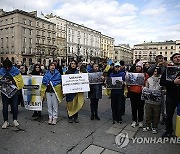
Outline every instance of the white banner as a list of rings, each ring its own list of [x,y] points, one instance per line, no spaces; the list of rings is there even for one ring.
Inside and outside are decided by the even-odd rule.
[[[40,93],[41,83],[42,85],[42,80],[43,76],[37,76],[33,75],[31,76],[23,76],[24,86],[22,90],[23,97],[24,101],[25,108],[28,110],[33,110],[42,111],[42,101]]]
[[[73,93],[84,92],[90,91],[89,84],[88,73],[83,73],[79,74],[72,74],[62,75],[62,80],[63,94]]]

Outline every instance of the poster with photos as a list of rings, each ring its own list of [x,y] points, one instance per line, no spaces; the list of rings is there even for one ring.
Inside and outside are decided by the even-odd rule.
[[[127,85],[144,85],[145,79],[144,73],[134,73],[128,72],[125,77],[125,81]]]
[[[9,98],[11,98],[18,90],[16,86],[7,82],[3,82],[3,84],[1,81],[0,88],[0,92],[1,92]]]
[[[104,72],[97,72],[93,73],[88,73],[89,79],[89,84],[102,84],[103,82],[103,77],[102,79],[103,73]]]
[[[107,77],[105,82],[106,84],[106,88],[109,89],[122,89],[123,87],[123,82],[122,77]]]
[[[160,103],[161,102],[162,92],[161,90],[151,90],[148,88],[144,87],[142,91],[141,99],[146,101],[157,102],[158,103],[159,102]]]
[[[171,81],[173,81],[176,77],[180,76],[180,66],[168,66],[166,70],[166,80]]]

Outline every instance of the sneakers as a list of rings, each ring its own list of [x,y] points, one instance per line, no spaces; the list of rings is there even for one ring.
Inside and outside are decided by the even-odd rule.
[[[57,119],[55,118],[53,119],[51,124],[54,125],[56,125],[57,121]]]
[[[17,120],[14,120],[13,122],[15,127],[19,126],[19,124]]]
[[[157,128],[152,128],[152,132],[153,134],[157,134],[158,132]]]
[[[136,124],[136,122],[134,120],[131,125],[131,127],[135,128]]]
[[[139,128],[143,128],[143,123],[141,122],[139,122]]]
[[[150,127],[144,127],[143,129],[143,133],[144,132],[150,131]]]
[[[68,122],[71,123],[73,123],[73,119],[72,118],[68,118]]]
[[[6,129],[9,125],[9,122],[7,121],[5,121],[2,126],[2,129]]]
[[[49,119],[48,124],[51,125],[52,123],[52,119]]]

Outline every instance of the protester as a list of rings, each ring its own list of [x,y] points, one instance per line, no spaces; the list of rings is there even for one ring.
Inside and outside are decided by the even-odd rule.
[[[134,72],[136,69],[136,65],[140,60],[141,59],[136,59],[134,64],[130,67],[129,72]]]
[[[98,115],[98,103],[100,98],[101,100],[102,96],[102,84],[91,84],[90,87],[90,91],[88,92],[88,96],[90,100],[91,116],[91,118],[89,119],[93,120],[95,119],[100,120],[99,116]],[[94,73],[99,72],[99,68],[98,64],[94,64],[93,67],[92,71],[89,73]]]
[[[87,68],[87,72],[90,72],[92,69],[94,62],[95,61],[90,61],[89,65],[88,63],[86,70]]]
[[[166,132],[161,136],[164,137],[172,137],[173,129],[173,117],[175,110],[178,105],[180,101],[180,73],[178,74],[174,80],[170,81],[166,79],[166,72],[165,70],[161,78],[160,84],[161,86],[165,86],[167,91],[166,92],[166,115],[167,113],[166,121],[165,126],[166,124]],[[171,59],[174,64],[174,66],[176,66],[180,67],[180,53],[176,53],[172,55]]]
[[[117,123],[122,123],[122,106],[124,94],[124,86],[123,84],[122,89],[112,89],[111,92],[111,104],[112,114],[113,124],[115,124],[115,120]],[[114,69],[112,73],[111,72],[110,77],[122,77],[122,83],[125,79],[125,73],[121,71],[120,70],[120,63],[118,62],[117,61],[114,65]]]
[[[131,85],[129,86],[128,87],[129,95],[131,103],[132,113],[132,121],[133,121],[131,125],[133,127],[134,127],[137,125],[137,121],[139,123],[139,127],[142,128],[143,126],[144,107],[144,102],[145,101],[141,100],[142,87],[144,86],[138,85]],[[143,63],[142,61],[138,61],[140,62],[136,63],[136,67],[134,73],[143,73]],[[145,81],[148,77],[148,76],[145,72]]]
[[[146,100],[145,109],[146,124],[144,128],[143,127],[143,131],[149,131],[152,127],[152,133],[155,134],[158,132],[158,124],[160,120],[161,103],[161,100],[159,101]],[[154,70],[153,77],[152,75],[149,79],[148,77],[145,88],[147,88],[152,91],[156,91],[161,93],[159,94],[162,94],[161,89],[160,83],[160,79],[161,75],[160,76],[161,71],[159,67],[156,67]]]
[[[78,117],[78,111],[82,108],[84,101],[84,94],[81,92],[77,93],[66,94],[67,107],[68,115],[68,121],[69,123],[73,123],[73,120],[76,124],[77,123],[79,122]],[[77,68],[78,64],[77,61],[73,60],[70,62],[70,66],[68,68],[68,72],[67,70],[66,74],[78,74],[79,72],[79,70]]]
[[[42,76],[43,74],[41,68],[42,67],[38,64],[35,64],[33,69],[31,75],[35,75]],[[33,115],[31,116],[34,117],[39,117],[40,119],[41,115],[41,111],[34,111]]]
[[[42,94],[42,96],[43,98],[46,91],[46,96],[48,109],[49,119],[48,124],[56,125],[58,116],[58,101],[61,102],[63,98],[61,84],[61,75],[57,69],[55,69],[56,65],[54,62],[51,62],[49,66],[49,71],[48,69],[43,77],[41,90]]]
[[[147,62],[146,61],[143,67],[143,72],[146,73],[147,73],[148,69],[150,68],[150,64]]]
[[[24,85],[22,77],[18,68],[13,66],[11,61],[8,59],[7,59],[3,61],[3,66],[0,70],[0,76],[1,80],[5,80],[5,82],[12,84],[16,86],[18,90],[22,89]],[[4,122],[2,126],[3,129],[5,129],[9,126],[8,117],[8,105],[11,104],[13,113],[13,122],[15,127],[19,126],[19,124],[17,120],[18,112],[18,94],[16,93],[10,98],[8,98],[5,94],[1,93],[2,97],[3,109],[3,114]]]

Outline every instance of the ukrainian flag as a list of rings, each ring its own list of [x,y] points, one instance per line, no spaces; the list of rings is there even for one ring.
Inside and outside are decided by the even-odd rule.
[[[177,108],[177,112],[176,125],[176,136],[179,137],[180,137],[180,102]]]
[[[110,66],[113,62],[112,59],[110,59],[107,61],[107,65],[104,71],[104,72],[108,72],[109,68],[110,70]]]
[[[84,94],[82,93],[73,93],[71,94],[66,94],[67,107],[68,115],[71,116],[72,116],[76,113],[83,107],[84,101]]]
[[[24,84],[22,76],[18,68],[14,66],[13,65],[10,71],[9,69],[9,71],[2,67],[0,70],[0,79],[7,73],[9,73],[13,78],[15,82],[18,89],[18,90],[23,88],[24,86]]]
[[[53,88],[59,102],[61,103],[63,99],[63,96],[61,82],[61,75],[58,70],[55,69],[54,73],[52,75],[51,72],[48,70],[43,77],[41,88],[41,94],[42,100],[45,95],[45,92],[47,88],[48,84],[52,84],[51,85]]]

